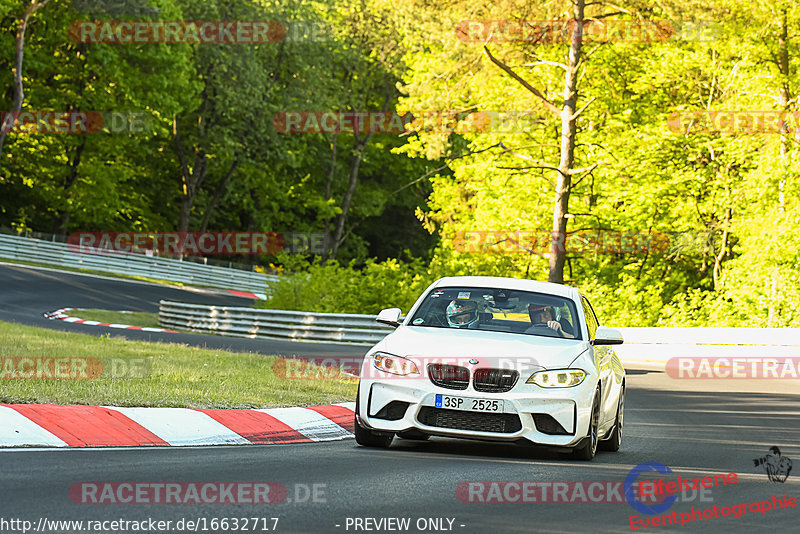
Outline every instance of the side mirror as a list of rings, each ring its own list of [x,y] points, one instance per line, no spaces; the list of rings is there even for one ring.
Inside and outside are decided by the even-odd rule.
[[[618,345],[623,344],[623,337],[620,331],[611,327],[599,326],[598,327],[595,333],[595,339],[590,342],[593,345]]]
[[[391,326],[398,327],[400,324],[401,308],[390,308],[381,310],[376,319],[377,322]]]

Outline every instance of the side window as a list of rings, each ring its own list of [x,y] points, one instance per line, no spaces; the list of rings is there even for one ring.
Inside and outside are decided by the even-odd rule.
[[[596,330],[598,326],[598,321],[589,302],[585,297],[581,297],[584,314],[586,318],[588,331],[589,331],[589,338],[594,340]]]
[[[562,326],[566,332],[572,335],[576,335],[575,327],[576,323],[575,319],[573,318],[570,310],[568,305],[564,304],[564,305],[556,310],[558,315],[556,318],[562,325]]]

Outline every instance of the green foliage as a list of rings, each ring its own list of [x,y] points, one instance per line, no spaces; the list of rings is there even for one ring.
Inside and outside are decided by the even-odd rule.
[[[734,2],[647,7],[632,2],[624,5],[634,18],[715,21],[709,38],[676,36],[663,42],[610,42],[586,48],[577,108],[595,99],[578,119],[577,168],[599,163],[596,169],[572,185],[568,231],[589,230],[641,233],[669,232],[676,244],[688,236],[701,236],[692,248],[673,246],[668,252],[651,254],[569,253],[567,282],[585,289],[605,322],[618,325],[701,324],[796,325],[796,282],[800,267],[789,244],[800,229],[789,215],[797,200],[797,137],[789,138],[786,158],[779,156],[780,135],[772,134],[674,131],[667,121],[674,111],[773,110],[785,82],[790,96],[797,93],[796,38],[789,37],[789,75],[777,71],[780,13],[786,7],[790,37],[800,23],[800,15],[792,3],[746,5]],[[462,20],[567,20],[556,4],[540,6],[509,0],[491,5],[469,5],[459,2],[419,2],[417,18],[427,34],[408,33],[411,70],[401,106],[410,109],[427,105],[446,110],[515,111],[532,116],[524,128],[479,133],[423,132],[402,150],[415,157],[445,156],[449,168],[431,177],[433,188],[426,211],[416,212],[425,227],[440,234],[448,262],[468,266],[467,272],[546,279],[547,258],[530,254],[464,254],[454,251],[453,239],[459,231],[482,230],[521,231],[550,229],[552,223],[554,180],[560,151],[556,121],[533,95],[490,63],[483,52],[483,45],[555,102],[563,85],[563,71],[555,64],[565,61],[567,43],[460,41],[452,29]],[[777,208],[779,183],[784,183],[785,208]],[[606,8],[595,3],[586,16],[598,16]]]
[[[329,180],[332,140],[328,134],[279,134],[272,122],[276,112],[291,110],[380,109],[386,91],[376,91],[370,77],[378,77],[385,86],[393,87],[401,73],[400,63],[387,64],[387,57],[402,57],[402,50],[385,33],[384,7],[367,5],[354,1],[314,2],[243,0],[149,0],[153,9],[142,11],[161,20],[257,20],[281,22],[290,32],[284,41],[252,44],[204,43],[78,43],[70,39],[66,30],[78,21],[139,19],[136,12],[107,13],[99,3],[52,1],[31,18],[25,41],[25,110],[88,110],[144,113],[149,120],[145,131],[86,135],[53,135],[9,133],[0,163],[0,226],[60,233],[79,231],[171,231],[188,219],[187,230],[240,231],[320,232],[340,210],[338,202],[346,190],[353,135],[338,135],[339,160]],[[340,259],[362,261],[369,256],[392,257],[397,250],[412,248],[422,256],[433,241],[412,216],[429,191],[427,182],[393,193],[424,172],[425,163],[391,151],[406,142],[401,136],[376,135],[363,155],[360,187],[352,203]],[[10,109],[16,26],[27,4],[21,0],[4,0],[0,10],[0,109]],[[395,240],[386,243],[374,229],[385,213],[399,213]],[[189,175],[197,178],[191,200],[184,186],[178,146],[185,157]],[[364,74],[345,84],[351,65]],[[375,55],[375,43],[391,44],[383,55]],[[367,43],[361,46],[353,40],[355,31]],[[224,180],[234,162],[238,164],[229,181]]]
[[[274,309],[366,314],[377,314],[382,308],[399,307],[406,313],[431,280],[427,279],[425,266],[419,260],[402,264],[393,258],[382,263],[369,258],[361,269],[356,269],[353,262],[343,265],[335,261],[323,263],[317,261],[304,263],[296,259],[288,260],[293,272],[282,276],[278,282],[270,285],[267,301],[259,302],[258,307]]]
[[[562,97],[567,42],[464,40],[455,30],[460,21],[567,20],[571,2],[534,3],[518,0],[479,4],[462,0],[361,1],[149,0],[164,20],[281,20],[293,37],[274,44],[80,44],[65,38],[63,30],[76,20],[102,19],[110,14],[75,11],[68,1],[53,1],[32,17],[25,44],[25,109],[143,111],[151,120],[145,133],[78,135],[9,134],[0,164],[0,225],[44,231],[111,230],[168,231],[185,223],[189,230],[327,232],[347,209],[338,264],[282,256],[261,258],[293,273],[280,281],[266,307],[373,314],[386,305],[408,308],[424,286],[443,275],[491,275],[547,279],[548,259],[545,253],[460,253],[454,241],[460,231],[544,231],[552,227],[555,172],[560,156],[560,118],[486,57],[484,46],[557,105]],[[645,253],[569,252],[565,269],[567,283],[584,288],[605,322],[618,325],[706,325],[800,326],[800,215],[800,120],[793,118],[787,135],[686,130],[687,123],[669,122],[675,112],[798,110],[800,12],[793,2],[724,0],[647,3],[636,0],[613,5],[589,3],[587,17],[600,17],[611,9],[629,14],[600,20],[697,21],[701,33],[675,34],[654,42],[620,41],[585,45],[576,105],[586,110],[578,116],[574,166],[594,169],[573,176],[567,231],[607,231],[670,236],[670,249]],[[488,131],[438,127],[398,135],[376,134],[366,143],[349,133],[282,134],[271,124],[276,112],[296,110],[379,110],[386,104],[388,111],[436,113],[466,123],[480,116],[469,113],[510,114]],[[26,1],[0,0],[0,108],[11,107],[15,28]],[[353,202],[345,207],[354,161],[360,164]],[[786,20],[786,64],[779,47]],[[184,190],[186,173],[197,179]]]

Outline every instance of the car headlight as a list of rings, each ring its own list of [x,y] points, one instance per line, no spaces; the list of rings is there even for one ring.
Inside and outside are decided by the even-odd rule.
[[[379,352],[372,355],[373,361],[373,366],[377,369],[385,372],[404,376],[412,374],[420,374],[418,367],[414,362],[406,358],[385,353]]]
[[[525,383],[532,383],[545,388],[563,388],[576,386],[583,382],[587,374],[582,369],[559,369],[561,370],[542,371],[532,374]]]

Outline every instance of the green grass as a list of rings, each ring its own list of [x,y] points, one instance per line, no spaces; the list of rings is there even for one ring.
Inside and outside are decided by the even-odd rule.
[[[70,315],[78,317],[82,319],[96,321],[113,324],[124,324],[134,326],[159,328],[157,313],[115,311],[95,309],[77,309],[66,312]]]
[[[275,376],[272,369],[278,357],[195,348],[183,345],[152,343],[105,337],[99,338],[82,334],[60,332],[9,323],[0,322],[0,378],[0,397],[0,403],[34,403],[205,408],[261,408],[283,406],[308,406],[355,400],[356,382],[331,379],[286,379]],[[20,358],[60,358],[64,357],[101,359],[104,371],[100,377],[92,379],[43,379],[7,378],[9,366],[16,369]],[[144,378],[115,377],[109,370],[129,368],[136,363]]]

